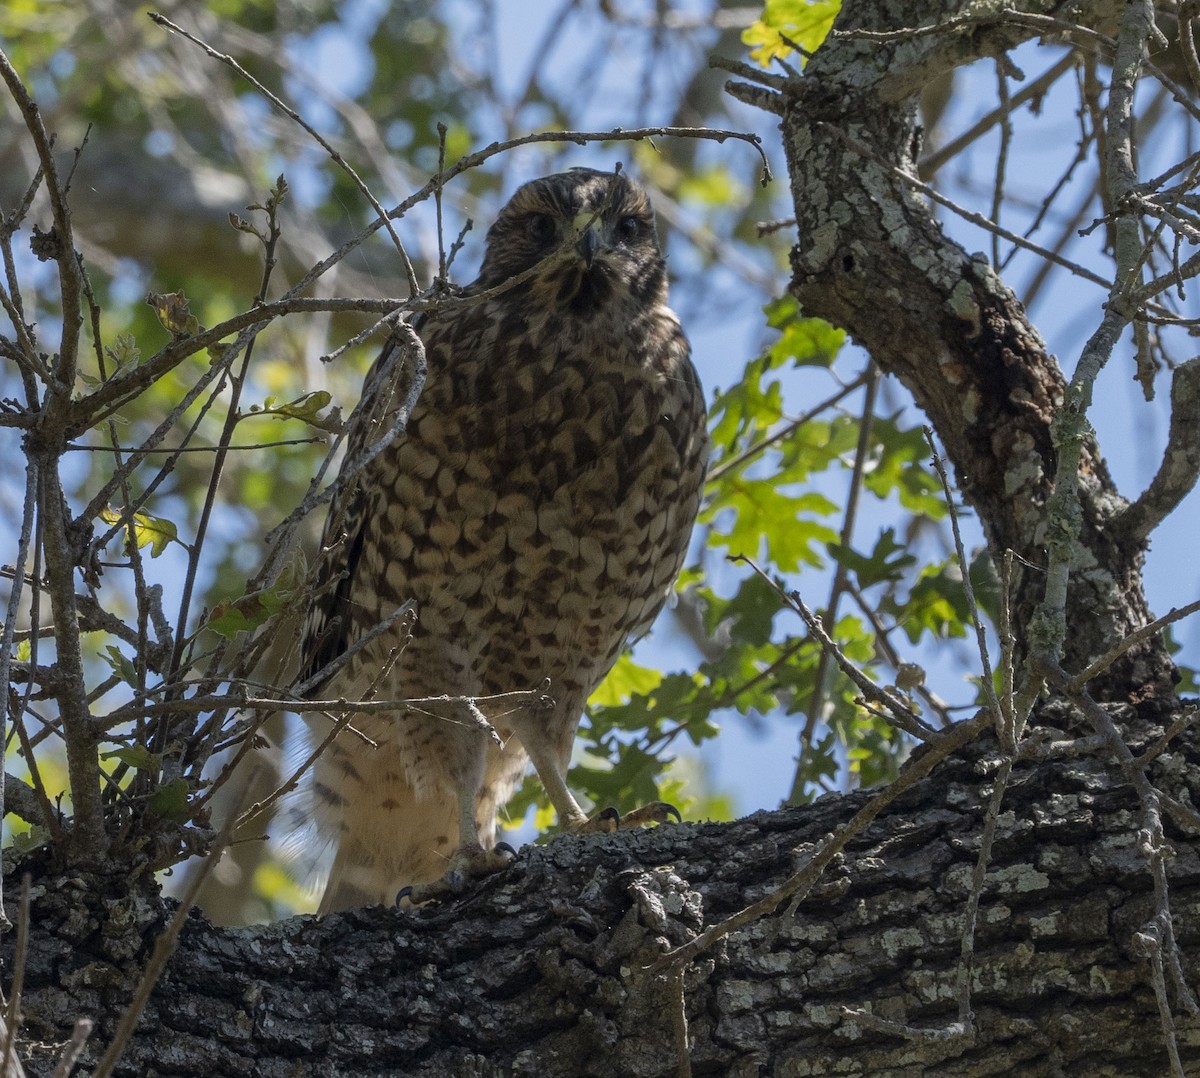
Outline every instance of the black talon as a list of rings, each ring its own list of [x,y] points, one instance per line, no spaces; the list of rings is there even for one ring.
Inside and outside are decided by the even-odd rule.
[[[413,887],[410,885],[402,888],[397,892],[394,905],[399,906],[404,899],[409,897],[413,891]]]
[[[501,853],[506,853],[515,858],[517,852],[515,848],[505,841],[501,841],[495,845],[494,852]]]
[[[665,810],[668,814],[673,816],[676,822],[682,823],[682,817],[680,812],[674,805],[667,803],[663,803]]]
[[[599,814],[599,818],[613,821],[619,823],[620,818],[620,814],[616,808],[609,806],[602,810]]]

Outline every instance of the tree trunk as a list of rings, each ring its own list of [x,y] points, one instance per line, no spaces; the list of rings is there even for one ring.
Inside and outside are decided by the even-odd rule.
[[[925,411],[955,469],[961,492],[981,518],[994,558],[1011,549],[1017,556],[1012,603],[1018,658],[1027,654],[1031,614],[1044,594],[1049,497],[1056,465],[1050,422],[1063,401],[1065,379],[1017,300],[982,256],[973,256],[948,238],[907,179],[917,174],[916,93],[923,83],[981,57],[994,55],[1035,34],[1000,19],[967,35],[929,35],[892,42],[851,38],[826,41],[800,79],[790,79],[778,93],[736,82],[729,88],[740,98],[780,114],[798,229],[791,288],[803,311],[846,329],[886,373],[899,377]],[[1117,523],[1127,504],[1118,496],[1094,442],[1085,446],[1081,475],[1083,521],[1068,600],[1065,668],[1076,673],[1123,636],[1152,620],[1140,581],[1146,544]],[[1098,698],[1118,700],[1171,694],[1174,671],[1159,637],[1131,652],[1091,687]],[[840,31],[884,31],[943,24],[967,10],[961,0],[931,0],[906,5],[847,4],[835,27]]]

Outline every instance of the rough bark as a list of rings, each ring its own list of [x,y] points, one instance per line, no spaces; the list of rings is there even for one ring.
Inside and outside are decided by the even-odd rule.
[[[728,824],[687,825],[584,839],[565,838],[524,851],[517,865],[458,901],[416,911],[375,908],[322,918],[300,917],[265,927],[222,931],[194,913],[116,1073],[146,1075],[595,1075],[662,1076],[678,1074],[668,981],[642,973],[645,964],[777,886],[869,796],[861,793]],[[983,807],[1001,758],[987,738],[938,768],[872,823],[806,899],[727,938],[686,968],[692,1073],[722,1075],[1162,1075],[1167,1067],[1154,991],[1134,938],[1155,915],[1149,872],[1139,846],[1140,806],[1129,787],[1095,756],[1017,765],[1004,800],[974,943],[974,1039],[910,1041],[868,1028],[844,1011],[855,1006],[913,1026],[936,1028],[955,1020],[963,912],[978,851]],[[61,1042],[80,1015],[99,1020],[88,1049],[92,1064],[102,1050],[170,908],[143,890],[125,893],[116,880],[42,880],[35,886],[24,1004],[26,1041]],[[1200,852],[1181,839],[1171,868],[1172,898],[1185,969],[1194,974],[1200,957]],[[1200,799],[1196,744],[1188,740],[1159,761],[1154,780],[1180,801]],[[1180,1033],[1184,1058],[1200,1073],[1200,1034],[1191,1026]],[[54,1053],[44,1048],[24,1051],[30,1074],[49,1074]],[[7,936],[2,959],[11,968],[14,937]],[[1117,717],[1137,727],[1128,707]]]

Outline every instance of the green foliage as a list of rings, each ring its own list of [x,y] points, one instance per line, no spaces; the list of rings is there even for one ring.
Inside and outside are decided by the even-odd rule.
[[[830,544],[829,551],[842,567],[854,574],[859,588],[866,589],[883,581],[894,583],[902,579],[905,571],[917,562],[915,557],[904,552],[907,547],[895,541],[894,528],[888,528],[881,532],[873,550],[869,555],[862,555],[836,541]]]
[[[250,406],[248,414],[259,416],[270,416],[280,419],[297,419],[309,425],[335,434],[340,432],[341,426],[337,408],[333,415],[325,416],[319,414],[331,404],[332,396],[328,391],[320,390],[305,394],[290,402],[280,404],[274,396],[267,396],[262,404]]]
[[[169,543],[178,542],[178,533],[176,525],[168,519],[156,517],[143,513],[124,514],[110,508],[103,508],[99,514],[100,519],[109,524],[123,524],[125,535],[130,538],[138,549],[149,547],[151,556],[156,558],[161,555]]]
[[[240,633],[248,633],[264,625],[278,614],[303,602],[305,593],[302,563],[293,563],[282,571],[270,587],[249,592],[237,597],[219,601],[208,614],[203,627],[231,640]]]
[[[114,759],[134,769],[154,773],[161,767],[163,758],[160,754],[152,753],[142,744],[120,748],[101,754],[101,759],[107,760]]]
[[[99,656],[101,660],[108,664],[112,670],[120,680],[131,686],[136,686],[137,680],[136,666],[114,645],[105,645]]]
[[[814,53],[828,34],[841,7],[841,0],[766,0],[762,18],[743,31],[742,42],[751,47],[751,58],[767,68],[773,60],[784,60],[798,47],[806,54]],[[806,62],[807,57],[803,55],[801,63]]]
[[[189,802],[190,786],[186,779],[176,778],[156,787],[148,799],[148,808],[151,814],[163,820],[178,824],[186,823],[192,817]]]

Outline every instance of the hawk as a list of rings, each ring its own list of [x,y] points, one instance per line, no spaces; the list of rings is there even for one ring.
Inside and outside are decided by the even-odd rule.
[[[336,668],[319,690],[323,698],[415,700],[449,695],[459,703],[429,701],[392,713],[358,714],[314,763],[314,813],[319,832],[337,847],[320,912],[393,901],[403,887],[422,899],[506,862],[493,848],[497,814],[532,762],[564,830],[612,829],[613,809],[591,821],[566,786],[572,744],[585,702],[629,640],[646,632],[668,595],[684,559],[701,495],[708,449],[704,397],[678,317],[667,305],[667,281],[649,198],[624,175],[577,168],[518,188],[489,231],[480,276],[457,297],[434,305],[417,323],[429,373],[404,431],[346,479],[331,507],[322,542],[317,588],[305,627],[304,654],[309,675],[316,675],[411,598],[417,605],[415,625],[376,634]],[[363,448],[384,437],[403,398],[402,388],[382,384],[381,371],[401,342],[394,336],[365,380],[366,403],[350,433],[346,470]],[[489,705],[488,698],[547,683],[552,706]],[[622,826],[662,818],[670,806],[652,805],[620,820]],[[465,712],[463,699],[475,700],[499,738]],[[309,717],[314,733],[328,733],[328,720]]]

